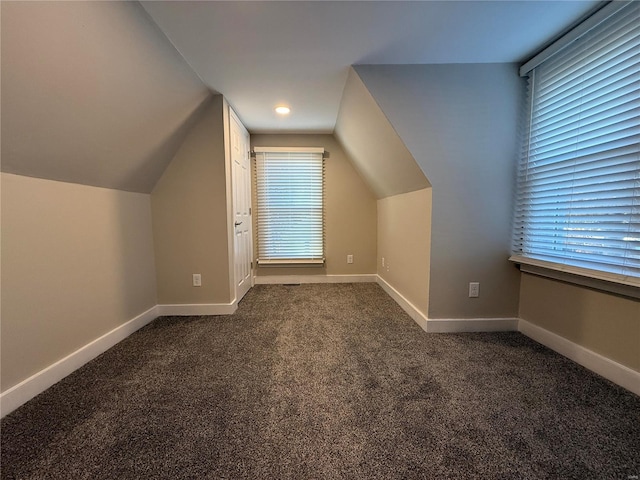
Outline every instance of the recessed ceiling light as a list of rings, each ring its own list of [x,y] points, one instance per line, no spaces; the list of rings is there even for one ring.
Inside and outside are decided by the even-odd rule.
[[[285,106],[279,106],[275,108],[276,113],[283,115],[286,115],[290,113],[290,108]]]

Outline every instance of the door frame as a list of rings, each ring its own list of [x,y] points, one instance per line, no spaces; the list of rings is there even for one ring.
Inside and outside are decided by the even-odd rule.
[[[252,197],[253,186],[251,166],[250,147],[250,134],[240,119],[231,106],[227,106],[229,114],[227,123],[225,122],[228,127],[228,142],[227,140],[229,182],[230,192],[230,208],[228,208],[230,250],[231,252],[229,265],[230,269],[229,275],[231,283],[233,302],[237,304],[241,299],[238,298],[238,280],[236,277],[236,259],[235,236],[235,215],[234,168],[232,151],[231,122],[234,121],[240,126],[245,135],[246,141],[246,158],[248,162],[249,182],[248,181],[249,195],[249,204],[250,212],[248,226],[250,267],[249,268],[249,278],[250,284],[249,289],[255,285],[255,279],[253,265],[254,252],[253,251],[253,232]]]

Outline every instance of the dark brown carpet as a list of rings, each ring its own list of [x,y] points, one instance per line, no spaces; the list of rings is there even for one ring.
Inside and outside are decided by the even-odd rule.
[[[640,399],[517,333],[457,334],[426,334],[375,284],[257,286],[246,296],[235,315],[224,317],[161,317],[2,420],[2,479],[103,479],[153,478],[278,479],[530,478],[593,479],[627,479],[640,474]]]

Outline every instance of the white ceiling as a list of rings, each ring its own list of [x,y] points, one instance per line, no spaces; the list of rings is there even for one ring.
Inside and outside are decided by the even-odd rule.
[[[209,88],[225,95],[251,132],[333,132],[349,66],[356,64],[502,63],[523,61],[564,30],[600,4],[600,0],[552,1],[515,1],[465,1],[383,2],[349,1],[236,2],[142,1],[143,7]],[[272,109],[278,104],[290,105],[292,112],[288,118],[278,117]]]

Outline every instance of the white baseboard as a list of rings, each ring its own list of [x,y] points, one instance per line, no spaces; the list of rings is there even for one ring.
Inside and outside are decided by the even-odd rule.
[[[90,361],[153,320],[157,317],[157,307],[154,306],[136,317],[94,340],[72,353],[7,390],[0,395],[0,417],[3,417],[44,391]]]
[[[382,278],[378,275],[377,282],[403,309],[422,329],[429,333],[450,333],[473,332],[518,331],[518,318],[490,318],[468,319],[430,319],[399,292]]]
[[[392,299],[394,299],[407,314],[426,332],[428,332],[428,320],[426,315],[425,315],[419,310],[407,299],[399,292],[381,277],[377,275],[376,281]]]
[[[487,332],[514,331],[518,331],[518,318],[475,318],[471,319],[428,319],[427,332],[432,333],[453,333],[476,332]]]
[[[234,313],[237,309],[237,302],[231,302],[233,303],[215,304],[162,304],[157,306],[158,310],[156,315],[160,316],[191,316],[214,315],[229,315]]]
[[[510,331],[516,330],[594,372],[640,396],[640,373],[572,342],[558,335],[524,320],[512,318],[482,319],[429,319],[391,285],[377,275],[359,275],[355,282],[377,282],[424,331],[432,333]],[[226,315],[234,313],[238,305],[234,302],[229,304],[156,305],[122,325],[96,339],[69,355],[0,394],[0,419],[28,401],[156,318],[165,315]],[[353,283],[353,279],[346,280],[347,275],[321,276],[326,279],[320,282],[300,281],[300,277],[275,277],[280,281],[275,283]],[[286,278],[295,278],[297,281],[282,281]],[[269,279],[273,277],[256,277]]]
[[[523,334],[541,344],[542,344],[616,384],[640,396],[640,373],[586,348],[576,344],[565,338],[527,321],[520,319],[518,329]]]
[[[634,370],[577,344],[565,338],[524,320],[516,318],[443,319],[429,319],[408,300],[382,278],[378,276],[377,282],[403,309],[422,329],[429,333],[484,332],[509,331],[518,331],[536,341],[620,386],[640,396],[640,372]]]
[[[357,274],[353,275],[279,275],[255,276],[255,284],[293,284],[302,283],[306,284],[313,283],[376,283],[378,276],[375,274]]]
[[[0,419],[87,363],[159,316],[174,315],[178,316],[199,315],[226,315],[234,313],[237,308],[237,302],[227,304],[196,304],[174,305],[156,305],[129,321],[96,339],[67,356],[0,394]]]

